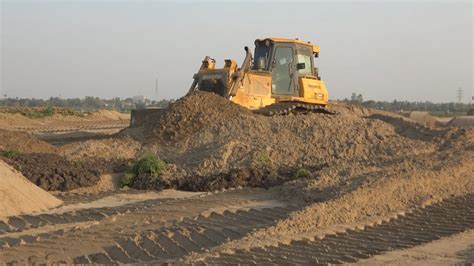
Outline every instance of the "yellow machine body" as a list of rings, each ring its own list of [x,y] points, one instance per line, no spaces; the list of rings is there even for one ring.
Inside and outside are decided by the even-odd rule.
[[[194,81],[189,91],[200,90],[214,92],[244,107],[254,110],[279,103],[286,102],[302,103],[311,105],[326,106],[328,102],[328,92],[324,83],[321,79],[314,62],[320,51],[320,47],[309,42],[304,42],[297,39],[268,38],[255,40],[255,52],[253,57],[247,46],[245,50],[247,54],[242,66],[238,68],[235,60],[226,60],[223,68],[215,68],[215,60],[207,56],[203,61],[198,73],[194,74]]]

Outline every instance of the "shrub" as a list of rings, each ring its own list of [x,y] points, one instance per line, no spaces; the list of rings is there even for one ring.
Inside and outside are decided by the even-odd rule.
[[[120,187],[125,188],[126,188],[130,187],[134,178],[134,176],[132,172],[128,171],[126,172],[125,172],[120,182]]]
[[[301,167],[299,168],[298,168],[294,175],[294,178],[298,179],[299,178],[305,178],[309,177],[310,173],[306,168],[302,167]]]
[[[147,176],[156,177],[160,176],[162,172],[166,169],[167,165],[164,161],[160,159],[154,154],[148,153],[150,154],[146,154],[133,165],[131,171],[134,176]]]
[[[268,154],[264,152],[262,152],[258,154],[255,159],[258,163],[266,164],[270,162],[270,158]]]
[[[7,158],[12,158],[19,155],[20,153],[19,151],[15,150],[8,150],[4,151],[2,151],[1,150],[0,155]]]
[[[25,115],[31,118],[42,118],[52,116],[54,113],[54,109],[48,106],[49,107],[41,108],[43,109],[34,110],[27,112]]]

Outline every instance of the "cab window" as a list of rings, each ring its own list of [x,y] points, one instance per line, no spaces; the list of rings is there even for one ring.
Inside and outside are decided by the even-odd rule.
[[[304,68],[300,69],[298,69],[298,72],[300,76],[308,75],[312,75],[312,68],[313,70],[312,61],[312,57],[305,54],[297,54],[297,63],[299,64],[304,63]]]

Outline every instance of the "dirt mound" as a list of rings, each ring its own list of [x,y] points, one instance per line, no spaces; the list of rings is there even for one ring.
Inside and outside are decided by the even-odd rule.
[[[37,139],[33,134],[23,132],[11,131],[0,129],[0,150],[6,151],[10,150],[17,151],[24,153],[56,153],[58,149],[46,142]]]
[[[0,219],[5,217],[22,214],[43,211],[56,207],[62,204],[61,200],[58,199],[36,186],[27,180],[18,172],[13,169],[1,160],[0,161]]]
[[[150,123],[145,131],[150,133],[145,142],[149,145],[155,145],[158,156],[193,174],[210,175],[236,168],[244,168],[261,161],[267,166],[292,168],[305,167],[309,168],[327,164],[340,163],[347,160],[367,158],[373,156],[386,157],[409,151],[428,152],[434,149],[433,143],[419,142],[430,132],[409,123],[404,124],[402,118],[398,121],[383,120],[386,116],[372,117],[364,117],[348,111],[339,115],[312,114],[269,117],[257,115],[214,94],[200,92],[180,100],[173,105],[157,124]]]
[[[147,135],[147,142],[151,143],[155,143],[162,140],[169,141],[183,140],[191,136],[200,130],[214,124],[235,119],[245,119],[245,117],[251,115],[250,111],[236,104],[230,102],[224,98],[212,93],[201,92],[197,92],[189,97],[184,97],[170,105],[168,109],[164,115],[160,115],[160,119],[156,119],[151,118],[149,122],[145,125],[145,132]]]
[[[81,113],[73,110],[60,108],[52,108],[50,113],[45,114],[33,108],[0,109],[0,127],[8,129],[23,130],[50,130],[56,127],[64,127],[69,128],[90,125],[99,125],[96,123],[105,123],[108,125],[126,125],[130,119],[130,115],[115,111],[101,110],[91,113]]]
[[[133,139],[125,137],[120,137],[118,138],[109,138],[101,140],[90,140],[82,142],[76,142],[62,146],[59,149],[61,154],[71,160],[75,160],[83,158],[91,158],[93,157],[107,160],[126,159],[134,159],[141,151],[141,144]]]
[[[99,110],[95,112],[94,112],[87,116],[86,117],[87,119],[92,120],[100,121],[107,120],[130,120],[130,116],[129,114],[121,113],[116,111],[104,110]]]
[[[4,159],[7,163],[11,165],[16,169],[22,172],[22,174],[32,182],[45,190],[54,190],[67,191],[81,187],[86,187],[94,185],[99,181],[101,175],[107,173],[124,171],[129,166],[129,162],[125,161],[109,161],[97,159],[70,161],[57,154],[34,153],[30,154],[16,154]]]
[[[441,124],[440,123],[436,117],[431,115],[430,113],[426,112],[416,111],[412,111],[414,112],[410,112],[409,116],[408,116],[410,119],[422,124],[423,125],[429,127],[433,127],[438,126]]]

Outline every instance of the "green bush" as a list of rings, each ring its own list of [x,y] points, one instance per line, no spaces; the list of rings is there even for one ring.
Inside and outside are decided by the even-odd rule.
[[[160,176],[164,170],[166,170],[167,166],[166,162],[158,158],[155,154],[149,153],[143,155],[139,160],[135,162],[129,170],[125,172],[120,183],[121,188],[131,187],[134,182],[138,180],[139,183],[145,180],[151,181],[154,180]]]
[[[266,164],[266,163],[270,162],[270,157],[267,153],[263,152],[262,152],[258,154],[255,159],[256,159],[257,162]]]
[[[11,158],[19,155],[20,153],[19,151],[15,150],[5,150],[7,151],[2,151],[1,150],[0,155],[7,158]]]
[[[160,176],[162,172],[166,169],[167,165],[164,161],[160,159],[154,154],[148,153],[150,154],[146,154],[132,166],[131,172],[136,176],[147,176],[156,177]]]
[[[54,113],[54,109],[50,107],[45,107],[45,108],[34,110],[28,111],[25,115],[31,118],[42,118],[52,116]]]
[[[129,188],[132,183],[134,176],[132,172],[128,171],[126,172],[125,172],[121,180],[120,185],[123,188]]]
[[[299,167],[301,168],[298,168],[294,175],[294,176],[296,179],[301,178],[305,178],[309,177],[310,173],[309,170],[308,170],[303,167]]]

